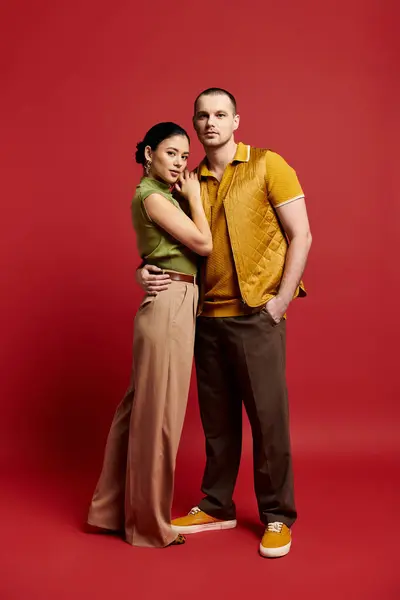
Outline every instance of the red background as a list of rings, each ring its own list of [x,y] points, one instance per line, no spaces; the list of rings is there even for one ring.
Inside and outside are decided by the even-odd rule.
[[[391,1],[316,1],[178,3],[116,1],[103,3],[17,0],[2,2],[0,130],[1,176],[1,412],[0,431],[5,560],[4,599],[25,598],[34,589],[37,597],[66,598],[128,591],[140,597],[183,595],[190,597],[244,594],[279,590],[284,583],[287,593],[329,598],[341,593],[343,598],[397,598],[398,587],[391,557],[398,497],[399,419],[398,344],[400,319],[398,308],[399,276],[397,264],[400,210],[393,174],[397,148],[399,92],[397,10]],[[310,297],[292,304],[288,328],[288,369],[299,516],[292,554],[282,562],[263,561],[256,555],[259,533],[251,479],[251,446],[247,424],[242,465],[236,497],[242,526],[235,532],[190,538],[184,548],[149,554],[108,538],[86,536],[78,529],[99,471],[105,439],[112,415],[129,381],[133,317],[141,296],[133,278],[138,259],[130,217],[130,199],[141,172],[132,160],[134,148],[149,127],[162,120],[176,120],[192,134],[192,167],[203,155],[191,126],[192,103],[199,91],[210,86],[221,86],[236,94],[241,121],[237,139],[278,151],[296,168],[307,197],[314,242],[305,278]],[[203,460],[203,441],[193,385],[177,469],[175,512],[185,511],[198,501]],[[156,567],[160,574],[156,579],[147,573]]]

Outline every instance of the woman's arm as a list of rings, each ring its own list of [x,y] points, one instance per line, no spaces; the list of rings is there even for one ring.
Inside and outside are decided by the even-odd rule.
[[[208,256],[212,250],[212,240],[211,233],[202,205],[200,195],[200,185],[195,174],[185,173],[182,177],[177,189],[188,199],[192,218],[191,220],[182,210],[180,210],[160,194],[155,193],[148,196],[144,201],[144,205],[149,218],[183,244],[196,253],[203,256]]]

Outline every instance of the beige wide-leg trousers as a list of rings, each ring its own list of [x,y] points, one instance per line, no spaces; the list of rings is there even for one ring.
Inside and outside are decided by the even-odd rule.
[[[98,527],[113,530],[124,530],[127,542],[135,546],[156,547],[165,547],[175,539],[176,535],[170,527],[176,457],[186,409],[192,367],[198,291],[197,285],[179,281],[172,281],[168,289],[155,296],[146,296],[141,305],[135,318],[133,353],[133,371],[131,385],[116,412],[107,441],[102,471],[89,510],[88,523]]]

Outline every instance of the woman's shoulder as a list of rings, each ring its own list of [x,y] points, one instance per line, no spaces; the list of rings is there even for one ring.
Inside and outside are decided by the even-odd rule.
[[[148,177],[143,177],[136,189],[140,191],[145,191],[150,190],[156,193],[167,194],[171,194],[171,190],[169,185],[165,183]]]
[[[139,201],[139,202],[145,200],[146,197],[153,193],[157,193],[159,191],[157,187],[150,178],[142,178],[139,183],[136,187],[134,193],[132,202]]]
[[[156,194],[165,198],[179,209],[181,207],[175,198],[174,198],[169,185],[150,178],[145,177],[144,176],[136,187],[131,204],[132,214],[137,217],[144,216],[146,220],[152,222],[150,218],[148,217],[145,205],[145,200],[150,196]]]

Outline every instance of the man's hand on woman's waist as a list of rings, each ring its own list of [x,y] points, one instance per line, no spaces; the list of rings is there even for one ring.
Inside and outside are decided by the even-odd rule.
[[[143,290],[149,295],[157,295],[159,292],[167,290],[171,282],[171,280],[168,274],[164,274],[162,269],[154,265],[144,265],[143,267],[136,270],[136,281]]]

